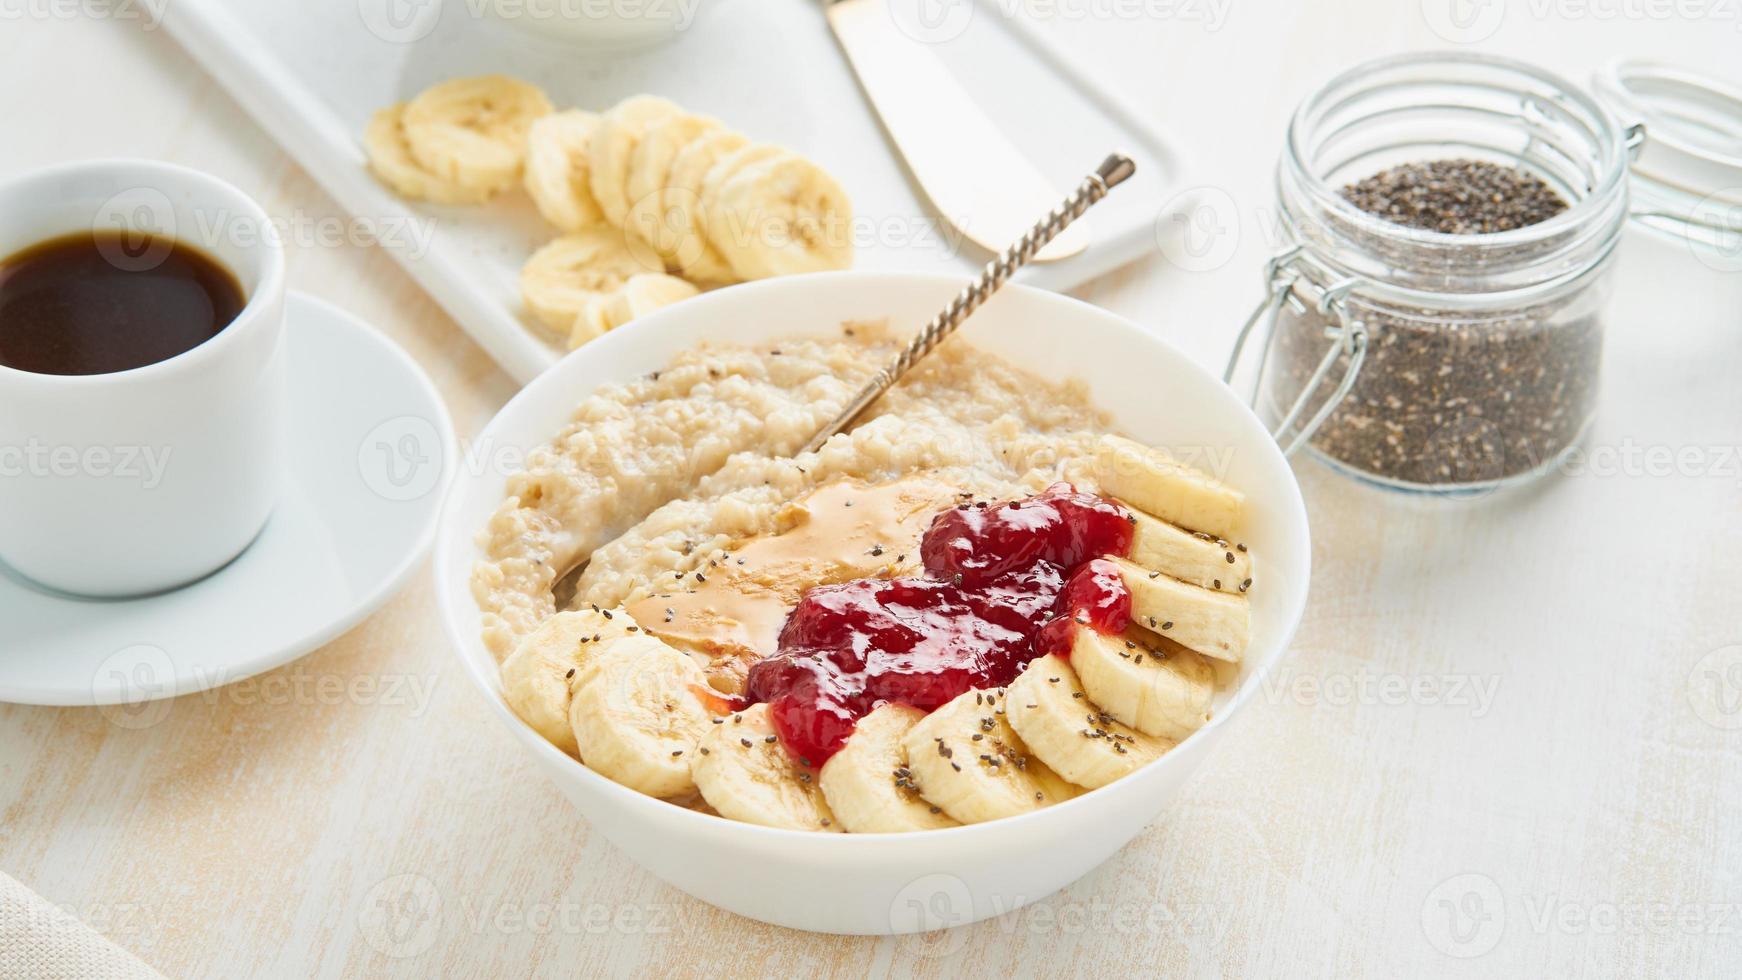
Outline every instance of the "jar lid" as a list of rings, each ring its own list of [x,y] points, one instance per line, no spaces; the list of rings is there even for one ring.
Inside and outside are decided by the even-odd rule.
[[[1601,102],[1620,119],[1634,141],[1640,139],[1635,127],[1643,126],[1643,144],[1634,142],[1636,156],[1632,166],[1633,216],[1643,226],[1704,246],[1720,249],[1733,259],[1742,253],[1742,89],[1713,77],[1661,62],[1625,59],[1611,62],[1595,74],[1594,87]]]

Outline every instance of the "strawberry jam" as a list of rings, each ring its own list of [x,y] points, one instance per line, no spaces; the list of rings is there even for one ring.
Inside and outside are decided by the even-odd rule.
[[[1035,640],[1036,656],[1052,654],[1068,658],[1075,628],[1086,625],[1108,635],[1122,633],[1130,625],[1132,601],[1116,565],[1105,558],[1095,558],[1079,566],[1066,583],[1055,605],[1056,617],[1042,627]]]
[[[937,516],[923,539],[921,552],[927,572],[938,579],[959,575],[964,584],[974,585],[1016,569],[1028,567],[1042,561],[1070,570],[1097,556],[1128,553],[1133,535],[1133,515],[1119,503],[1096,495],[1077,493],[1068,484],[1060,483],[1035,496],[990,507],[962,505]]]
[[[1069,649],[1071,630],[1080,625],[1117,633],[1129,624],[1130,598],[1115,567],[1101,557],[1126,554],[1132,541],[1132,517],[1122,505],[1060,483],[1035,496],[996,505],[961,505],[937,515],[922,539],[920,550],[927,578],[865,579],[810,589],[788,617],[780,634],[777,653],[751,666],[747,690],[751,702],[767,702],[780,740],[800,763],[818,768],[846,742],[858,718],[884,703],[897,702],[930,711],[969,690],[1007,685],[1035,656]]]

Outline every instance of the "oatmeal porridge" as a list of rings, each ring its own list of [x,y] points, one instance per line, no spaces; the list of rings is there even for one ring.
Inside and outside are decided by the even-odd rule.
[[[1244,497],[1215,479],[1117,435],[1079,386],[1047,383],[961,341],[946,342],[846,431],[814,453],[794,455],[899,348],[881,328],[854,324],[832,339],[799,339],[757,348],[705,345],[683,352],[658,372],[590,395],[550,443],[532,452],[484,530],[472,587],[509,704],[534,730],[596,772],[645,793],[735,820],[829,833],[936,829],[1022,813],[1110,783],[1157,757],[1206,722],[1221,663],[1237,663],[1246,641],[1252,557],[1238,540]],[[572,602],[558,610],[552,586],[572,567],[584,563]]]

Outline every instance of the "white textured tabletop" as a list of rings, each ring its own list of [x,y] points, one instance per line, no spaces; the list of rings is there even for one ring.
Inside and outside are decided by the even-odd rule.
[[[1742,976],[1742,384],[1742,276],[1702,266],[1685,248],[1636,234],[1627,239],[1609,330],[1601,414],[1578,466],[1523,493],[1446,507],[1361,491],[1312,463],[1298,463],[1315,535],[1313,595],[1293,652],[1173,809],[1101,869],[1032,908],[941,935],[880,940],[809,935],[768,927],[702,906],[630,865],[526,765],[449,655],[422,579],[364,624],[317,653],[262,677],[180,700],[146,729],[112,724],[103,711],[0,706],[0,868],[170,976],[803,975],[1009,974],[1395,977]],[[1140,262],[1082,291],[1219,368],[1276,239],[1271,173],[1291,106],[1337,68],[1385,52],[1460,45],[1527,58],[1580,80],[1616,54],[1658,57],[1711,71],[1738,71],[1742,13],[1727,3],[1373,1],[1312,4],[1211,0],[1167,4],[1066,1],[1030,5],[1046,25],[1179,136],[1209,194],[1192,252]],[[153,4],[0,0],[0,177],[68,159],[122,155],[164,157],[219,173],[286,218],[342,226],[343,212],[148,19]],[[293,247],[289,282],[359,313],[407,348],[437,379],[464,437],[481,427],[514,387],[382,252],[361,244]],[[334,0],[329,16],[356,17],[355,4]]]

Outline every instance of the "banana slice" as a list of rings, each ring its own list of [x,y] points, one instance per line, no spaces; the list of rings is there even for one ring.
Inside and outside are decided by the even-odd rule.
[[[969,691],[937,709],[911,728],[902,739],[910,770],[927,800],[961,823],[977,823],[1028,812],[1072,797],[1077,791],[1034,756],[1006,720],[1004,689]]]
[[[450,182],[495,194],[512,186],[520,178],[529,129],[535,121],[551,113],[553,108],[540,88],[500,74],[456,79],[428,88],[405,105],[403,126],[411,154],[422,166]]]
[[[1148,570],[1123,559],[1113,559],[1132,598],[1132,618],[1136,623],[1200,653],[1230,662],[1240,661],[1249,637],[1249,603],[1243,595],[1232,595],[1181,582],[1159,572]]]
[[[1052,654],[1033,660],[1008,688],[1006,703],[1008,721],[1036,757],[1069,782],[1091,789],[1103,787],[1155,760],[1175,744],[1172,740],[1152,737],[1125,726],[1090,701],[1070,663]]]
[[[682,115],[683,111],[676,104],[657,96],[639,95],[624,100],[606,112],[592,137],[590,187],[607,220],[620,228],[625,225],[629,210],[628,183],[631,160],[637,145],[647,131],[664,120]]]
[[[847,743],[823,766],[818,780],[827,802],[845,830],[856,833],[883,833],[927,830],[958,826],[958,822],[924,799],[908,764],[901,738],[926,715],[923,711],[904,705],[887,703],[860,719]]]
[[[573,350],[613,329],[659,308],[695,295],[699,292],[693,285],[679,278],[659,273],[648,273],[632,276],[618,289],[590,297],[574,319],[568,335],[569,348]]]
[[[657,640],[640,633],[605,643],[577,675],[569,719],[580,757],[588,767],[614,781],[648,795],[671,798],[697,790],[690,771],[690,757],[710,727],[717,698],[711,695],[703,669],[687,656]]]
[[[1173,461],[1166,453],[1120,437],[1104,435],[1094,457],[1093,473],[1103,493],[1129,502],[1132,506],[1178,526],[1232,540],[1240,524],[1244,506],[1244,495],[1206,474]]]
[[[736,274],[746,279],[849,268],[853,259],[851,202],[836,180],[816,164],[795,154],[784,153],[744,168],[723,181],[713,199],[704,187],[703,199],[710,239],[727,259]]]
[[[568,335],[568,346],[571,351],[607,333],[613,327],[607,315],[607,309],[610,304],[611,295],[602,295],[591,298],[575,319]]]
[[[1250,555],[1242,547],[1206,534],[1193,534],[1132,507],[1134,518],[1132,545],[1126,557],[1136,564],[1203,588],[1232,593],[1244,593],[1251,583]]]
[[[608,662],[605,655],[610,654],[620,659],[670,649],[661,640],[646,633],[626,633],[615,638],[603,637],[594,643],[586,656],[582,658],[573,677],[567,679],[570,690],[570,715],[569,720],[572,734],[574,699],[585,685],[597,676],[601,665]],[[724,709],[719,706],[725,703],[717,699],[705,689],[698,693],[706,704],[717,713]]]
[[[664,189],[669,181],[674,160],[685,147],[706,135],[721,130],[720,122],[702,116],[683,114],[663,119],[649,128],[636,145],[630,160],[626,190],[629,205],[626,224],[632,231],[652,244],[657,252],[668,261],[673,263],[687,236],[687,219],[663,204]]]
[[[707,175],[717,163],[750,144],[746,136],[735,131],[719,130],[708,134],[682,148],[673,160],[660,202],[677,240],[666,240],[680,272],[693,281],[727,283],[737,281],[725,259],[708,240],[701,204],[702,187]]]
[[[719,212],[719,194],[726,182],[750,168],[789,152],[781,147],[769,144],[748,143],[736,150],[722,156],[704,173],[698,188],[698,208],[705,236],[729,261],[728,239],[747,237],[755,234],[757,229],[749,225],[748,219],[740,220],[736,215],[726,215]],[[734,278],[741,278],[734,272]]]
[[[695,286],[678,277],[662,274],[644,274],[631,277],[625,284],[604,300],[604,318],[612,330],[632,320],[651,313],[660,308],[697,295],[699,291]]]
[[[570,335],[578,317],[592,298],[618,290],[634,275],[663,271],[663,266],[645,243],[638,243],[621,230],[595,224],[575,233],[556,238],[533,254],[521,271],[520,284],[523,300],[539,321],[566,337]]]
[[[413,158],[406,140],[403,125],[404,104],[400,103],[377,111],[372,117],[364,132],[363,143],[370,167],[380,180],[397,193],[405,197],[444,204],[478,204],[487,201],[492,194],[488,188],[470,187],[449,181],[426,169]]]
[[[1087,697],[1114,719],[1145,734],[1181,741],[1208,721],[1215,680],[1214,666],[1205,658],[1172,641],[1134,628],[1122,636],[1108,636],[1091,629],[1077,629],[1069,660]]]
[[[605,643],[630,635],[627,628],[634,623],[621,608],[609,615],[589,610],[559,613],[549,618],[523,640],[501,665],[500,674],[504,698],[514,713],[555,746],[572,755],[578,752],[569,720],[572,682],[580,670]]]
[[[764,703],[725,718],[704,735],[691,761],[694,782],[708,804],[726,818],[776,828],[843,832],[811,771],[799,766],[778,741]]]
[[[543,117],[532,124],[528,132],[523,186],[544,219],[564,232],[576,232],[605,219],[590,187],[590,143],[601,118],[597,114],[579,109],[570,109]]]

